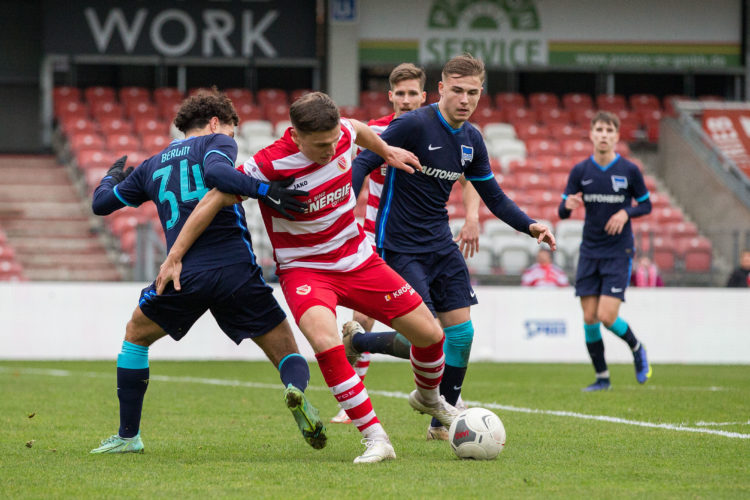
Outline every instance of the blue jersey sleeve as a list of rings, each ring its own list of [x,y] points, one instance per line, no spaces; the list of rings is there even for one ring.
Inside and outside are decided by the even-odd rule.
[[[580,183],[582,176],[583,164],[582,163],[575,165],[569,176],[566,187],[562,195],[562,200],[558,208],[558,214],[561,219],[566,219],[570,217],[572,211],[565,208],[565,201],[569,195],[575,194],[581,191],[582,188]]]
[[[203,162],[205,181],[208,188],[215,188],[225,193],[247,196],[257,198],[259,189],[262,183],[256,179],[243,174],[235,169],[237,150],[236,142],[230,137],[224,134],[216,134],[206,142],[206,151],[204,155]]]
[[[650,213],[652,209],[652,205],[650,199],[650,194],[645,184],[645,181],[642,174],[637,166],[633,165],[630,177],[630,185],[633,198],[638,204],[635,206],[626,207],[625,209],[630,219],[646,215]]]
[[[142,188],[143,185],[142,180],[143,174],[147,169],[138,167],[132,173],[120,183],[116,184],[111,176],[105,176],[95,191],[93,196],[92,207],[93,213],[97,215],[107,215],[125,206],[136,207],[149,199],[147,194]]]
[[[481,198],[493,214],[501,220],[505,222],[516,230],[530,235],[529,226],[537,221],[532,219],[517,206],[502,190],[495,179],[492,176],[490,179],[482,180],[472,180],[472,184],[476,189]]]

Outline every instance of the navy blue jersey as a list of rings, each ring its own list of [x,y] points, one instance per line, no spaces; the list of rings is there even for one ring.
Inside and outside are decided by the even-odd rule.
[[[585,209],[585,218],[580,255],[591,258],[632,257],[634,250],[634,242],[630,218],[648,213],[650,209],[649,193],[639,168],[633,163],[623,158],[618,154],[610,164],[603,167],[594,161],[593,156],[575,165],[570,174],[563,196],[563,200],[574,193],[582,192]],[[630,216],[621,233],[617,235],[608,235],[604,228],[610,217],[621,209],[625,209]],[[571,213],[564,208],[564,200],[559,211],[562,218],[567,218]],[[639,203],[638,209],[631,204],[634,199]]]
[[[169,251],[187,219],[199,201],[212,186],[205,184],[206,171],[213,164],[218,168],[234,168],[237,152],[236,142],[226,134],[211,134],[174,141],[160,153],[151,157],[136,168],[132,174],[115,186],[105,178],[94,194],[94,209],[96,213],[108,213],[124,205],[135,207],[149,200],[155,201]],[[243,262],[255,262],[243,207],[239,203],[230,207],[224,207],[183,257],[183,268],[185,272],[212,269]]]
[[[436,103],[404,114],[393,120],[380,137],[389,144],[409,150],[419,158],[423,171],[412,174],[388,167],[376,221],[376,247],[406,253],[425,253],[440,250],[454,244],[446,206],[453,184],[463,175],[473,183],[481,197],[493,213],[518,230],[528,233],[528,227],[532,222],[502,191],[496,181],[490,167],[487,151],[481,133],[467,122],[457,129],[452,128],[441,115]],[[364,151],[353,162],[353,184],[357,193],[366,174],[382,164],[382,159],[370,151]]]

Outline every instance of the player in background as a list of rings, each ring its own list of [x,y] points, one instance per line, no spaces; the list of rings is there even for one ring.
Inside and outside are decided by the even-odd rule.
[[[621,157],[615,150],[619,137],[619,118],[612,113],[600,111],[592,118],[589,136],[595,150],[591,157],[573,166],[558,211],[561,220],[570,217],[572,210],[585,206],[585,220],[577,270],[575,288],[583,313],[585,340],[596,374],[596,381],[582,390],[593,391],[608,390],[611,386],[600,328],[601,323],[628,344],[633,353],[636,378],[641,385],[651,377],[652,371],[647,359],[645,348],[635,336],[628,323],[619,316],[619,309],[629,282],[634,252],[634,241],[630,219],[651,213],[651,204],[642,174],[635,164]]]
[[[478,103],[485,75],[484,63],[466,54],[450,59],[443,68],[439,102],[405,114],[392,121],[381,136],[388,144],[409,150],[419,158],[422,170],[414,175],[407,175],[399,170],[388,168],[376,223],[376,244],[381,256],[414,287],[440,322],[445,334],[446,369],[440,389],[448,402],[453,405],[457,403],[467,368],[474,331],[470,315],[470,306],[477,303],[465,261],[451,234],[446,206],[453,184],[463,175],[470,181],[493,214],[513,227],[555,248],[555,240],[549,228],[532,220],[505,195],[493,176],[482,134],[468,122]],[[359,193],[364,177],[384,161],[373,152],[365,151],[354,160],[353,173],[354,190]],[[388,346],[387,340],[360,332],[352,335],[352,344],[356,351],[383,352]],[[434,418],[428,429],[428,439],[447,439],[447,430]]]
[[[157,296],[153,283],[141,292],[140,300],[127,324],[122,350],[117,359],[117,392],[120,404],[120,425],[118,433],[105,440],[90,453],[143,452],[140,425],[143,401],[149,380],[148,352],[150,344],[167,335],[178,341],[186,334],[197,319],[209,309],[226,336],[237,344],[250,337],[264,352],[278,370],[285,388],[284,397],[306,441],[315,448],[323,448],[326,442],[325,428],[316,411],[303,394],[310,377],[307,362],[299,353],[288,320],[263,279],[261,268],[256,264],[242,206],[236,205],[220,212],[184,259],[183,290],[178,294],[172,288]],[[106,215],[126,206],[137,206],[149,200],[156,204],[169,249],[191,212],[209,187],[223,182],[223,169],[233,172],[237,149],[233,136],[238,117],[230,100],[214,88],[212,92],[203,92],[185,99],[173,123],[185,134],[185,139],[174,141],[160,153],[150,158],[136,168],[124,169],[126,157],[121,158],[107,173],[94,193],[93,210],[96,215]],[[282,183],[256,181],[248,178],[247,193],[272,205],[283,213],[302,210],[304,206],[290,197],[305,192],[285,189]]]
[[[426,99],[425,85],[426,77],[424,70],[410,63],[401,63],[389,75],[390,88],[388,97],[393,106],[394,113],[369,121],[368,124],[379,136],[393,119],[422,106]],[[462,176],[459,180],[463,188],[462,195],[466,213],[464,225],[455,239],[459,244],[462,252],[467,258],[473,256],[478,249],[479,227],[479,197],[475,190]],[[369,352],[358,353],[352,349],[351,334],[363,330],[371,333],[375,320],[355,310],[352,321],[343,325],[343,342],[346,349],[348,359],[363,382],[370,364],[371,356]],[[370,173],[368,183],[368,195],[366,213],[364,221],[364,231],[373,246],[375,245],[375,221],[388,165],[384,163]],[[410,346],[407,339],[399,334],[389,332],[388,339],[393,341],[394,346],[390,351],[394,355],[403,359],[409,359]],[[343,408],[331,419],[331,423],[351,423]]]
[[[395,458],[395,452],[386,432],[375,413],[365,387],[347,359],[338,331],[335,309],[338,304],[362,312],[401,332],[411,343],[411,362],[416,388],[409,396],[409,403],[415,410],[431,415],[449,426],[459,412],[438,394],[445,358],[443,351],[444,335],[420,297],[408,283],[377,256],[354,216],[356,198],[351,187],[351,159],[355,143],[386,158],[390,165],[411,172],[421,167],[415,156],[404,150],[389,146],[362,122],[340,118],[337,106],[325,93],[313,92],[298,99],[290,107],[291,126],[280,139],[257,153],[240,167],[237,176],[243,178],[243,173],[264,183],[295,178],[294,187],[309,190],[307,211],[292,222],[261,205],[261,212],[274,252],[281,288],[300,329],[312,346],[324,378],[336,399],[362,434],[366,450],[354,463],[372,463]],[[224,204],[233,202],[242,189],[239,181],[236,189],[213,190],[204,197],[186,224],[170,251],[157,279],[157,287],[172,280],[176,289],[180,288],[177,264],[208,223]]]

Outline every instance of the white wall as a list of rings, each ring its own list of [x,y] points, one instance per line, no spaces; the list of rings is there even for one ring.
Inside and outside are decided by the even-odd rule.
[[[113,360],[120,349],[126,323],[145,284],[43,283],[0,283],[0,359],[92,359]],[[733,363],[750,364],[750,290],[665,288],[661,289],[629,289],[621,314],[648,348],[650,360],[656,363]],[[472,316],[476,331],[472,359],[520,362],[589,362],[584,344],[580,308],[571,288],[559,290],[538,290],[509,287],[476,287],[480,304],[472,309]],[[244,342],[238,347],[223,335],[209,315],[202,317],[182,342],[175,342],[168,338],[158,341],[150,350],[151,359],[264,359],[262,352],[251,342]],[[603,329],[608,361],[631,363],[632,358],[625,344]],[[302,353],[312,360],[312,350],[295,327],[295,333]],[[339,309],[339,324],[351,319],[351,311]],[[277,299],[286,307],[281,292],[276,288]]]

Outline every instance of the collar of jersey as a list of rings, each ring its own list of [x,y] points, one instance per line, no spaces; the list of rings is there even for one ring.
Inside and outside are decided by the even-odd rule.
[[[615,157],[610,163],[605,166],[602,166],[597,163],[594,159],[594,155],[591,155],[591,160],[601,171],[605,171],[607,170],[621,158],[620,154],[616,153]]]
[[[430,104],[434,109],[439,119],[442,124],[450,133],[455,134],[459,132],[463,126],[463,124],[457,129],[453,128],[444,118],[440,112],[439,108],[437,103]]]
[[[182,142],[196,138],[198,136],[192,136],[190,137],[189,137],[181,139],[175,139],[170,142],[170,145],[177,144],[181,143]]]

